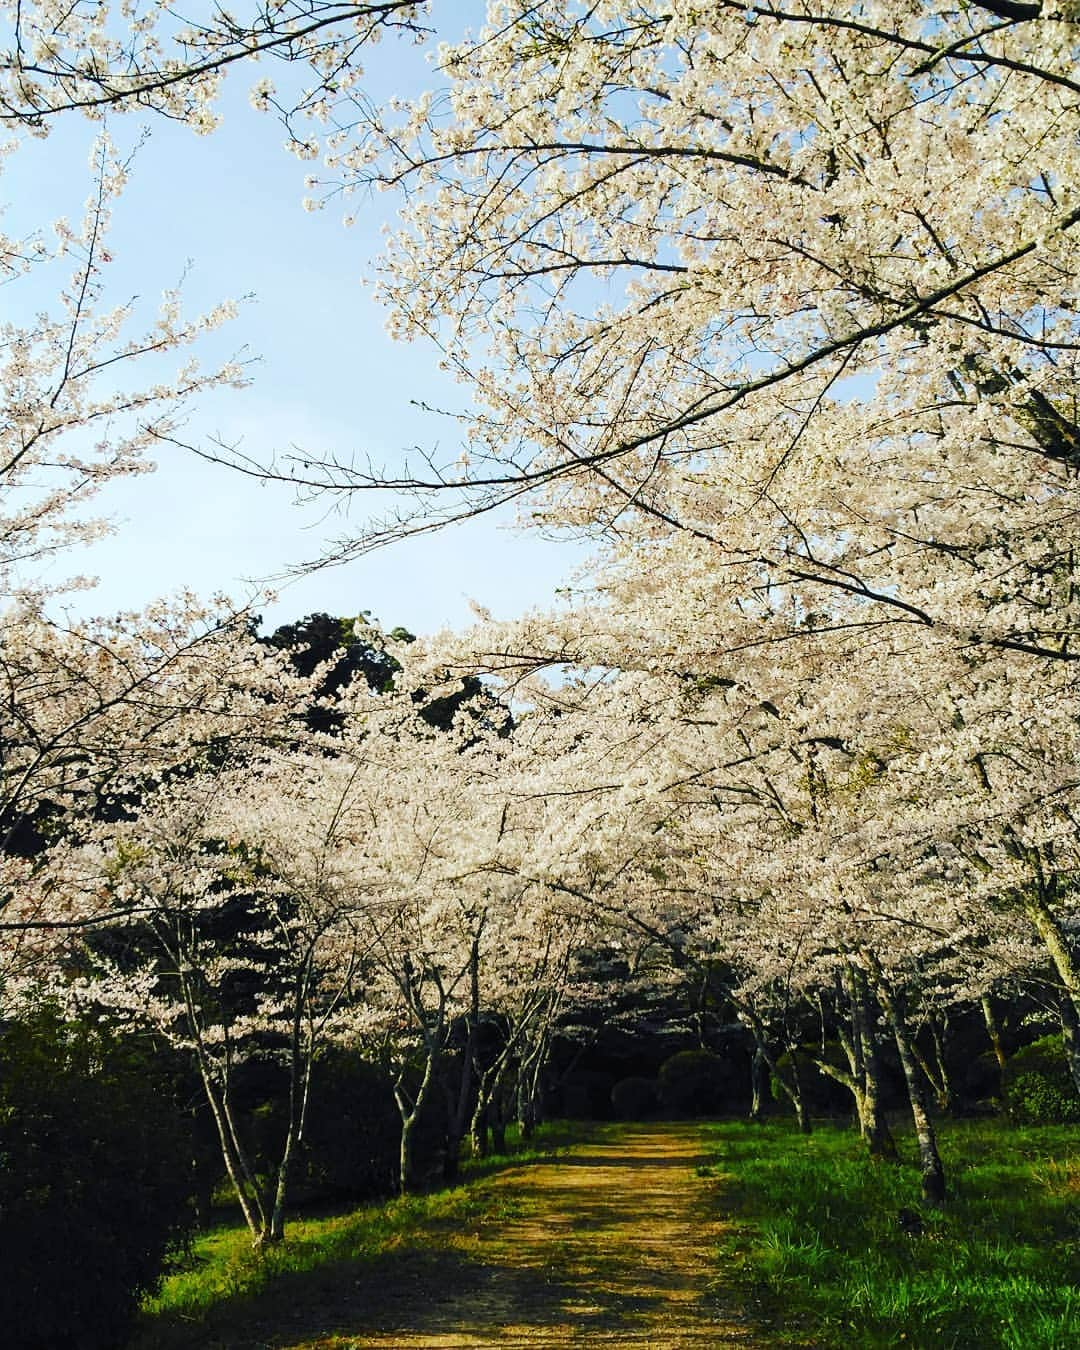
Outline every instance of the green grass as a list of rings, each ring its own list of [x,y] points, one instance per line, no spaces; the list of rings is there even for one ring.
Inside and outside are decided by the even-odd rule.
[[[549,1157],[587,1136],[584,1128],[559,1123],[541,1128],[531,1145],[463,1164],[461,1184],[429,1193],[368,1205],[347,1212],[296,1218],[287,1223],[285,1243],[255,1251],[246,1226],[232,1221],[201,1234],[156,1295],[145,1302],[130,1350],[183,1350],[246,1345],[257,1340],[258,1328],[286,1322],[299,1294],[325,1289],[328,1300],[341,1300],[343,1286],[355,1288],[357,1270],[375,1286],[394,1281],[397,1269],[411,1264],[410,1279],[426,1260],[437,1260],[449,1237],[475,1226],[518,1217],[513,1202],[484,1184],[485,1178],[505,1168]]]
[[[720,1253],[720,1285],[737,1282],[752,1311],[760,1312],[778,1345],[886,1347],[968,1347],[972,1350],[1068,1350],[1080,1344],[1080,1146],[1077,1131],[1063,1128],[1009,1129],[991,1122],[944,1126],[940,1143],[952,1192],[943,1211],[921,1211],[923,1233],[905,1234],[897,1220],[901,1208],[921,1210],[912,1142],[901,1138],[902,1165],[870,1162],[854,1132],[823,1127],[807,1140],[785,1124],[710,1126],[707,1137],[717,1156],[704,1172],[723,1179],[721,1204],[734,1215],[734,1229]]]

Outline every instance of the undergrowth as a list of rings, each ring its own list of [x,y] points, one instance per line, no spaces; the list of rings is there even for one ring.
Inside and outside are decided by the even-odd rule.
[[[722,1179],[722,1203],[735,1222],[721,1253],[721,1283],[737,1282],[752,1311],[762,1316],[778,1345],[1034,1350],[1068,1350],[1080,1344],[1080,1153],[1076,1131],[1065,1128],[1014,1128],[983,1122],[945,1126],[940,1141],[952,1193],[940,1212],[920,1207],[913,1142],[900,1138],[902,1164],[872,1163],[853,1131],[823,1127],[807,1139],[785,1124],[722,1124],[708,1129],[716,1160],[704,1172]]]

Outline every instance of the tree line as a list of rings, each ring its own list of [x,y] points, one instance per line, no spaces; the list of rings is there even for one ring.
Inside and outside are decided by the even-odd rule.
[[[186,597],[106,620],[63,621],[38,564],[97,531],[82,504],[169,438],[189,400],[243,372],[184,363],[171,381],[142,375],[230,318],[227,307],[190,320],[170,294],[154,327],[133,336],[128,309],[107,307],[101,263],[126,164],[103,136],[84,222],[0,246],[13,285],[59,256],[73,271],[54,312],[4,326],[0,407],[2,712],[0,998],[6,1022],[97,1009],[188,1063],[255,1240],[279,1239],[320,1053],[350,1045],[384,1067],[396,1107],[399,1185],[409,1185],[416,1134],[452,1063],[459,1076],[447,1130],[458,1143],[509,1097],[529,1122],[556,1035],[594,1020],[616,984],[630,1001],[699,980],[741,1031],[756,1101],[767,1074],[803,1120],[809,1063],[845,1093],[871,1152],[892,1152],[885,1102],[902,1082],[918,1144],[924,1198],[948,1199],[933,1117],[950,1093],[948,1026],[976,1018],[1009,1092],[1006,1041],[1060,1026],[1066,1114],[1080,1091],[1077,484],[1077,17],[1071,5],[874,0],[848,7],[495,1],[478,29],[436,49],[437,90],[404,108],[371,104],[358,59],[370,43],[452,20],[443,7],[398,3],[329,7],[307,1],[186,24],[88,6],[16,5],[0,73],[0,116],[16,134],[46,135],[57,117],[141,109],[211,131],[225,73],[276,60],[281,84],[259,77],[252,102],[285,123],[295,153],[320,162],[312,204],[384,186],[401,194],[402,216],[380,263],[379,293],[398,336],[435,341],[471,398],[457,461],[421,460],[387,475],[338,457],[236,466],[340,499],[389,489],[414,501],[343,543],[337,558],[515,500],[540,527],[588,536],[597,560],[574,594],[548,611],[431,640],[381,634],[367,622],[259,641],[248,615]],[[254,1160],[235,1077],[259,1059],[275,1063],[282,1103],[272,1168]]]

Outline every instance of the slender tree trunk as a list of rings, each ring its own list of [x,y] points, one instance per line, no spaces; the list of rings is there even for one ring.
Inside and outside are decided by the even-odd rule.
[[[287,1192],[296,1143],[296,1131],[290,1122],[285,1139],[281,1158],[278,1165],[268,1225],[261,1242],[266,1243],[275,1243],[284,1241]]]
[[[237,1150],[235,1142],[235,1131],[229,1116],[229,1108],[200,1055],[200,1072],[207,1099],[218,1133],[224,1164],[251,1235],[253,1244],[257,1244],[265,1226],[265,1215],[246,1160]]]
[[[488,1102],[485,1094],[481,1092],[478,1096],[470,1124],[470,1135],[472,1155],[481,1159],[489,1154]]]
[[[1071,999],[1066,995],[1060,999],[1059,1010],[1063,1033],[1063,1042],[1066,1055],[1074,1081],[1080,1092],[1080,1018]]]
[[[413,1142],[416,1123],[429,1094],[439,1053],[439,1045],[428,1044],[423,1077],[410,1106],[401,1077],[393,1087],[401,1121],[399,1148],[399,1194],[403,1196],[410,1192],[413,1182]]]
[[[536,1107],[532,1087],[531,1063],[532,1047],[528,1045],[518,1068],[515,1089],[515,1112],[522,1140],[532,1139],[536,1126]]]
[[[930,1026],[937,1072],[938,1098],[939,1107],[943,1112],[952,1110],[954,1095],[945,1050],[945,1037],[948,1033],[946,1013],[944,1020],[945,1026],[935,1013],[930,1020]]]
[[[750,1119],[759,1123],[764,1117],[764,1099],[766,1072],[766,1063],[765,1058],[759,1046],[755,1045],[755,1049],[752,1057],[750,1073],[751,1096]]]
[[[418,1113],[414,1110],[402,1116],[399,1143],[399,1194],[405,1196],[411,1190],[413,1170],[413,1133]]]
[[[882,1107],[880,1057],[875,1020],[865,975],[857,968],[852,971],[853,1005],[853,1018],[856,1042],[859,1046],[862,1076],[862,1103],[860,1115],[860,1127],[871,1157],[892,1161],[897,1159],[896,1146]]]
[[[858,993],[854,981],[854,970],[850,962],[845,965],[842,976],[838,981],[838,994],[846,995],[849,1011],[847,1030],[841,1017],[837,1019],[837,1035],[848,1062],[851,1080],[836,1075],[853,1093],[858,1127],[864,1140],[868,1137],[866,1108],[864,1047],[859,1025],[858,1010]]]
[[[479,938],[473,940],[470,955],[470,999],[466,1043],[464,1048],[457,1097],[449,1114],[446,1156],[444,1160],[444,1179],[451,1181],[458,1177],[461,1145],[465,1136],[474,1081],[474,1069],[479,1019]]]
[[[542,1069],[543,1049],[530,1047],[527,1057],[519,1067],[517,1086],[517,1117],[522,1139],[529,1140],[533,1138],[537,1126],[540,1122],[541,1114],[539,1091],[539,1076]]]
[[[555,1012],[555,1004],[550,1002],[536,1037],[526,1043],[518,1073],[517,1114],[523,1140],[531,1139],[543,1117],[541,1084],[544,1071],[549,1040],[549,1028]]]
[[[791,1089],[788,1095],[794,1106],[799,1130],[806,1135],[812,1134],[812,1125],[809,1111],[806,1103],[797,1046],[788,1046],[788,1056],[791,1067]]]
[[[218,1134],[226,1170],[252,1237],[253,1244],[257,1245],[266,1226],[266,1216],[254,1174],[241,1143],[228,1099],[227,1084],[219,1085],[202,1037],[202,1028],[193,991],[180,959],[173,956],[181,972],[180,981],[184,999],[186,1019],[196,1050],[196,1056],[204,1091]]]
[[[860,1133],[872,1158],[896,1160],[896,1148],[881,1103],[880,1056],[873,1009],[865,975],[857,965],[850,963],[844,973],[843,983],[850,1006],[850,1035],[840,1030],[840,1038],[851,1069],[850,1075],[838,1074],[827,1064],[821,1063],[822,1070],[847,1087],[853,1094]]]
[[[1038,891],[1027,896],[1024,903],[1025,912],[1046,946],[1063,985],[1063,1004],[1067,1001],[1070,1006],[1062,1018],[1067,1056],[1071,1073],[1078,1092],[1080,1087],[1080,1036],[1069,1030],[1080,1021],[1080,969],[1058,920],[1052,911],[1044,894],[1048,888],[1040,883]]]
[[[880,1001],[893,1032],[906,1083],[918,1143],[922,1193],[925,1203],[937,1207],[946,1200],[945,1173],[937,1147],[936,1136],[923,1091],[919,1067],[912,1048],[912,1039],[906,1016],[905,1002],[902,990],[892,987],[875,960],[873,964],[875,984]]]
[[[780,1072],[769,1050],[764,1028],[760,1018],[750,1005],[739,1005],[740,1018],[750,1029],[754,1037],[756,1050],[763,1058],[775,1083],[794,1108],[800,1130],[805,1134],[812,1133],[810,1119],[805,1109],[801,1081],[794,1052],[789,1052],[794,1069],[791,1084]]]
[[[302,1036],[303,1010],[307,994],[307,983],[310,972],[310,955],[299,977],[295,995],[290,1041],[288,1124],[276,1175],[276,1181],[269,1207],[269,1221],[262,1240],[265,1244],[284,1241],[287,1194],[296,1147],[300,1144],[306,1109],[314,1044],[309,1040],[305,1053]]]
[[[924,1055],[918,1043],[918,1034],[913,1032],[911,1046],[912,1052],[926,1080],[934,1094],[936,1106],[939,1112],[944,1113],[951,1109],[952,1099],[952,1091],[948,1073],[944,1058],[943,1046],[935,1018],[931,1015],[928,1021],[928,1028],[933,1049],[933,1061]]]
[[[990,994],[986,992],[979,1000],[989,1041],[998,1066],[999,1078],[999,1095],[1002,1102],[1007,1101],[1008,1089],[1008,1065],[1003,1043]]]

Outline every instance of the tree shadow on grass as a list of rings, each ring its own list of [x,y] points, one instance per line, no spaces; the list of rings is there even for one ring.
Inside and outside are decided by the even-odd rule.
[[[670,1158],[628,1155],[611,1153],[592,1152],[572,1155],[559,1159],[559,1166],[568,1168],[581,1167],[594,1168],[598,1167],[637,1170],[647,1169],[651,1171],[670,1169],[684,1171],[688,1168],[703,1166],[713,1161],[715,1155],[703,1152],[699,1155],[678,1155]]]
[[[670,1127],[650,1132],[625,1130],[621,1142],[593,1139],[557,1160],[533,1159],[501,1169],[501,1177],[445,1194],[448,1200],[418,1214],[395,1233],[346,1225],[323,1236],[319,1265],[304,1270],[284,1264],[254,1292],[227,1294],[195,1323],[174,1310],[146,1322],[133,1350],[381,1350],[449,1350],[470,1346],[573,1347],[598,1344],[623,1347],[713,1347],[745,1339],[749,1328],[737,1312],[722,1315],[705,1293],[714,1271],[715,1196],[692,1175],[701,1141],[688,1132]]]
[[[312,1272],[280,1274],[262,1293],[235,1298],[219,1305],[206,1321],[184,1324],[179,1318],[163,1317],[138,1340],[140,1350],[264,1350],[271,1347],[405,1345],[415,1340],[436,1346],[477,1338],[500,1339],[500,1332],[531,1338],[561,1329],[568,1336],[632,1329],[663,1303],[669,1290],[661,1287],[630,1294],[616,1282],[609,1287],[601,1254],[584,1264],[556,1250],[554,1263],[530,1266],[492,1260],[490,1251],[479,1261],[459,1249],[403,1248],[375,1257],[338,1261]]]

